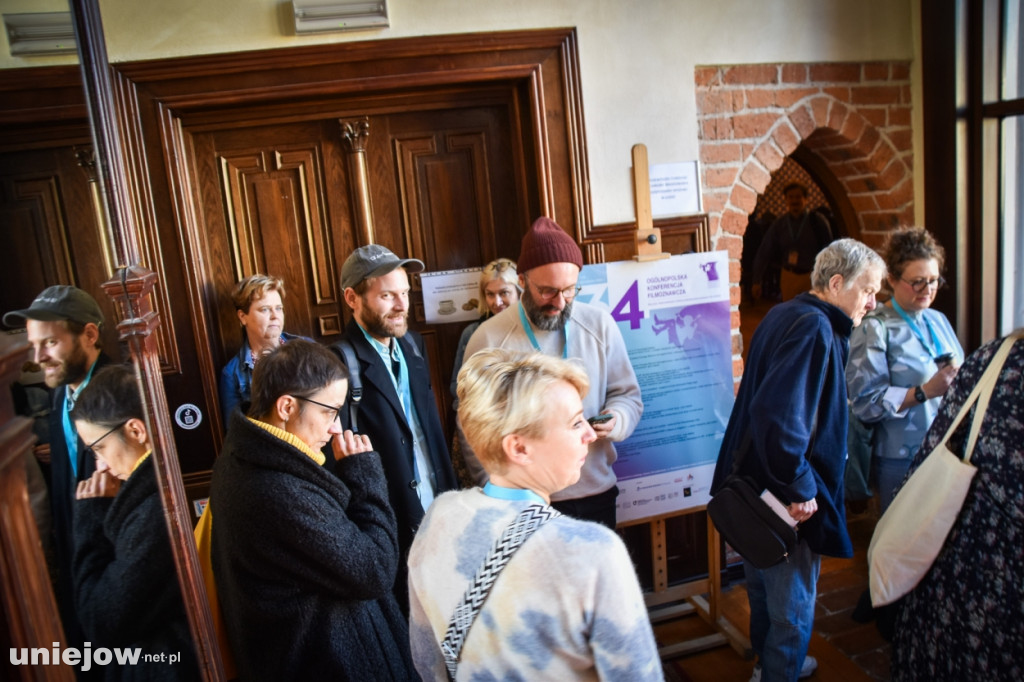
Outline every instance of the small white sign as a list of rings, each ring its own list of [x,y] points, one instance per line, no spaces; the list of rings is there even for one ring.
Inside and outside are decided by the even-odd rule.
[[[481,268],[420,273],[420,279],[424,301],[426,322],[430,324],[474,321],[479,318],[480,290],[479,284]]]
[[[202,422],[202,412],[195,404],[186,403],[179,406],[175,412],[175,421],[179,427],[188,430],[196,429]]]
[[[687,215],[701,212],[697,161],[695,161],[650,165],[649,170],[651,205],[652,216]]]

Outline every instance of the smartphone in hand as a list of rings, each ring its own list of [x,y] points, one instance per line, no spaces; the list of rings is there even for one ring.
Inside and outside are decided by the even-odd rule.
[[[606,413],[604,414],[600,414],[590,418],[587,420],[592,426],[598,424],[604,423],[611,420],[614,416],[610,413]]]

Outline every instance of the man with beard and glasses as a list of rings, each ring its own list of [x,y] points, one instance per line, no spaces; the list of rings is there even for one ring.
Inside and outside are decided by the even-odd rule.
[[[53,390],[53,401],[49,415],[50,489],[53,540],[56,565],[56,594],[67,639],[65,646],[80,646],[83,640],[75,606],[71,570],[73,551],[73,507],[78,482],[89,480],[95,470],[94,458],[78,435],[73,419],[73,410],[76,398],[89,382],[96,369],[111,361],[100,349],[100,332],[103,316],[97,302],[85,291],[69,285],[56,285],[48,288],[38,295],[29,308],[5,313],[3,323],[9,327],[25,327],[34,355],[33,360],[43,371],[45,384]]]
[[[468,343],[465,354],[467,359],[480,350],[494,347],[525,351],[538,351],[558,357],[574,359],[584,367],[590,380],[590,389],[583,401],[585,416],[610,415],[591,423],[598,438],[590,444],[588,455],[578,482],[552,496],[552,506],[561,512],[579,519],[595,521],[614,529],[616,522],[616,477],[612,467],[617,456],[614,444],[630,436],[640,419],[643,409],[639,385],[627,354],[623,338],[611,316],[599,308],[575,300],[583,255],[574,240],[552,220],[542,217],[537,219],[523,238],[518,264],[519,280],[522,291],[519,304],[512,306],[482,323]],[[487,475],[466,442],[459,436],[467,467],[481,486],[487,479]]]
[[[346,325],[345,336],[354,349],[359,366],[348,368],[361,377],[362,393],[357,419],[359,433],[366,434],[381,457],[388,486],[389,500],[397,518],[400,559],[394,593],[404,613],[408,614],[407,573],[406,558],[414,536],[426,510],[437,495],[458,488],[432,387],[424,343],[420,335],[408,329],[410,274],[424,270],[424,263],[416,259],[400,259],[384,246],[371,244],[355,249],[342,266],[341,285],[346,303],[353,312],[353,319]]]

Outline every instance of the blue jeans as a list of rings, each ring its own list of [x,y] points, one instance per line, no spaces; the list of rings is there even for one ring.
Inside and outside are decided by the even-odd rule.
[[[806,654],[813,626],[817,582],[820,570],[821,556],[810,550],[805,541],[800,541],[787,561],[767,569],[759,570],[744,561],[744,569],[750,606],[750,634],[753,651],[757,654],[762,670],[761,682],[796,682]]]
[[[876,468],[877,482],[877,489],[879,494],[880,510],[883,514],[895,497],[896,488],[901,485],[912,463],[912,458],[905,458],[901,459],[884,457],[876,457],[873,462]]]

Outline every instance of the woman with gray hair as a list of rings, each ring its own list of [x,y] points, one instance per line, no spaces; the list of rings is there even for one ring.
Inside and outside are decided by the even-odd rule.
[[[549,506],[551,494],[576,482],[595,434],[583,415],[582,398],[590,384],[580,365],[540,354],[491,349],[472,355],[459,374],[459,416],[466,438],[491,478],[485,487],[447,493],[435,499],[418,532],[409,554],[410,638],[416,670],[427,680],[461,679],[661,680],[661,666],[641,592],[626,549],[617,535],[604,526],[559,515]],[[507,561],[503,568],[491,568],[501,558]],[[512,538],[526,537],[516,549]],[[489,589],[487,578],[497,573]],[[483,602],[476,613],[470,606]]]

